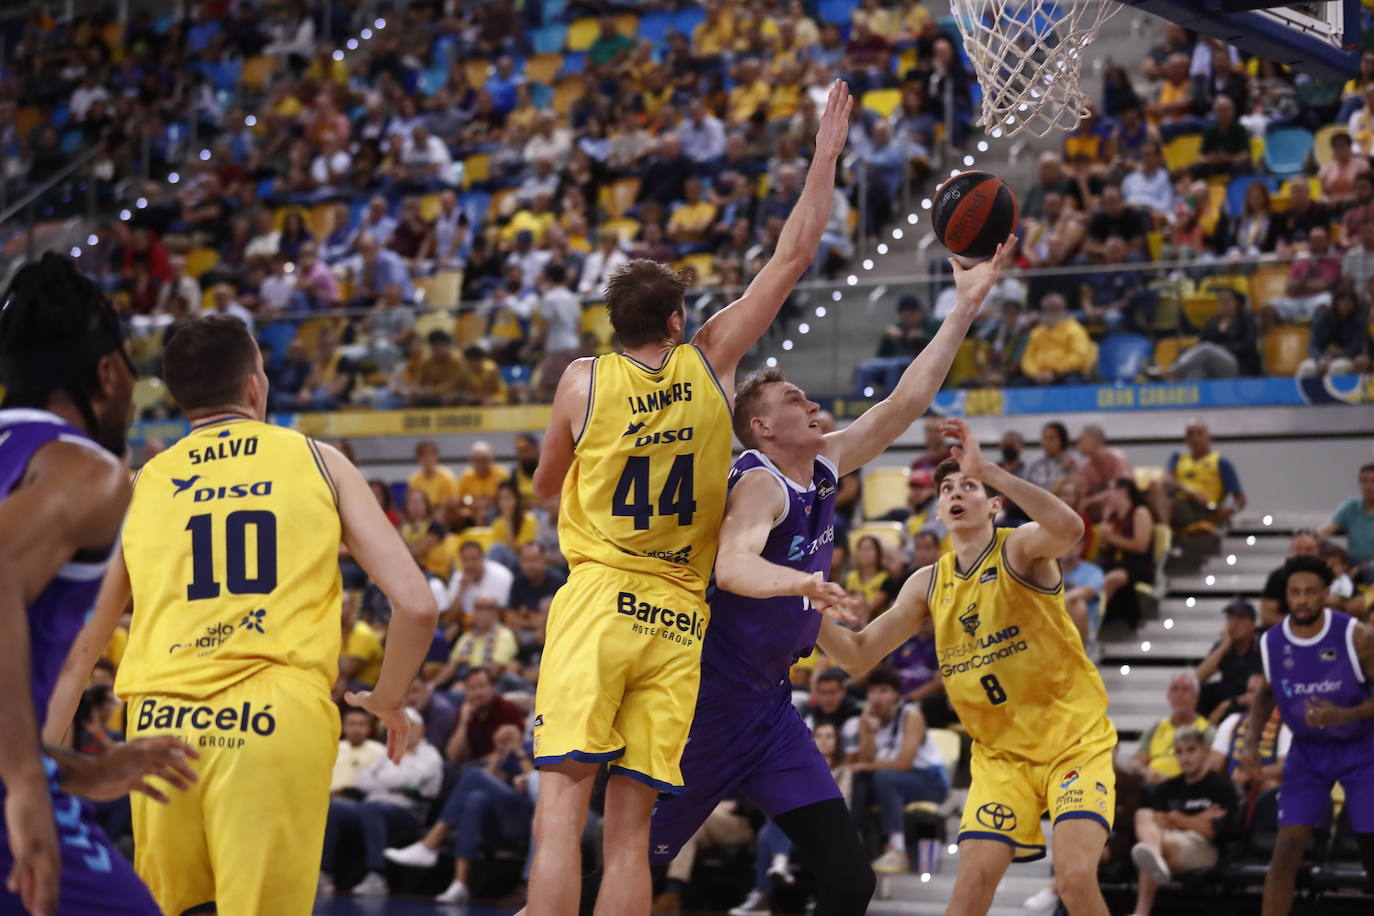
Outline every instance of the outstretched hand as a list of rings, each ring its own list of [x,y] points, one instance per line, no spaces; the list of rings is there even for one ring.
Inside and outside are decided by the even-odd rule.
[[[1012,263],[1018,239],[1014,234],[1009,234],[1006,240],[998,246],[992,257],[967,267],[956,257],[951,257],[948,262],[952,265],[958,300],[979,309],[988,294],[1001,277],[1004,272]]]
[[[350,691],[345,694],[345,700],[349,705],[367,710],[377,717],[386,729],[387,741],[387,756],[394,764],[399,764],[409,749],[409,732],[413,726],[403,704],[394,706],[383,705],[371,691]]]
[[[857,610],[860,604],[849,595],[847,591],[837,583],[826,581],[820,572],[813,572],[802,590],[802,596],[808,598],[813,609],[840,623],[849,623],[858,622]]]
[[[951,447],[951,454],[959,463],[961,473],[967,478],[982,481],[989,465],[981,450],[981,446],[965,421],[955,418],[948,418],[941,424],[940,431],[945,437],[957,440],[957,444]]]
[[[820,119],[814,147],[816,159],[833,163],[838,158],[844,147],[848,137],[850,114],[854,103],[847,84],[842,79],[835,79],[830,89],[825,110]]]
[[[136,739],[115,746],[99,758],[99,765],[90,767],[79,780],[75,778],[63,784],[70,791],[95,801],[107,801],[122,797],[132,792],[139,792],[160,803],[167,804],[169,796],[149,782],[148,777],[155,776],[179,791],[187,791],[199,777],[188,761],[199,758],[200,754],[192,746],[170,735]]]

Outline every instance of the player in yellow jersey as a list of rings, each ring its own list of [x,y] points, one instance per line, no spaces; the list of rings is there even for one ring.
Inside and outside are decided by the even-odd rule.
[[[943,431],[961,444],[935,469],[939,518],[948,528],[955,549],[911,576],[891,609],[857,634],[827,621],[817,643],[834,662],[855,675],[874,666],[915,632],[929,615],[934,618],[938,657],[947,695],[973,741],[972,782],[961,823],[959,872],[946,914],[987,914],[1002,874],[1012,861],[1032,861],[1046,854],[1040,819],[1047,811],[1052,818],[1056,891],[1072,916],[1108,916],[1096,878],[1098,862],[1111,828],[1116,797],[1112,764],[1117,732],[1107,717],[1107,693],[1063,604],[1063,586],[1057,560],[1083,536],[1083,524],[1076,512],[1053,495],[987,461],[965,422],[950,420]],[[1015,529],[995,529],[993,520],[1002,507],[1002,494],[1022,509],[1032,521]]]
[[[650,815],[659,791],[681,791],[680,759],[695,708],[702,642],[709,616],[705,593],[716,551],[732,448],[731,413],[736,365],[766,330],[814,255],[830,210],[836,162],[845,142],[852,100],[843,81],[834,82],[819,127],[805,189],[783,228],[776,251],[740,299],[710,318],[689,345],[683,344],[685,284],[673,271],[654,262],[633,260],[614,273],[605,292],[610,319],[624,352],[573,362],[560,379],[533,487],[540,499],[562,493],[558,535],[571,575],[552,603],[535,707],[535,762],[542,772],[534,832],[536,851],[530,883],[529,912],[535,916],[577,913],[581,886],[580,839],[596,772],[603,761],[614,763],[605,803],[605,877],[595,911],[618,916],[648,912],[651,893],[648,853]]]
[[[302,916],[312,911],[340,723],[329,693],[338,675],[341,635],[340,542],[344,544],[394,604],[386,653],[374,691],[348,695],[348,701],[376,713],[388,727],[388,753],[398,761],[407,747],[406,692],[430,644],[437,615],[433,596],[405,545],[386,519],[361,474],[336,449],[265,421],[268,387],[257,345],[240,320],[210,315],[179,328],[164,352],[163,378],[193,428],[188,435],[144,465],[136,480],[124,531],[96,606],[64,669],[60,691],[72,708],[57,718],[69,721],[79,691],[129,599],[133,599],[132,627],[115,686],[127,703],[130,736],[176,735],[199,750],[199,783],[164,807],[133,800],[137,870],[164,911],[173,915],[213,900],[221,916]]]

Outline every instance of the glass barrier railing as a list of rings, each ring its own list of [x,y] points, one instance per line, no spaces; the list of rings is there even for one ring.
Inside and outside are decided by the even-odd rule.
[[[1321,284],[1289,282],[1297,263],[1304,275],[1339,272],[1340,254],[1325,256],[1138,263],[1010,272],[990,294],[947,379],[946,387],[1005,387],[1053,383],[1127,381],[1171,372],[1211,320],[1230,336],[1248,325],[1255,327],[1253,350],[1234,367],[1237,375],[1291,375],[1308,353],[1308,321],[1319,308],[1331,306],[1331,293],[1312,292]],[[274,381],[296,391],[299,409],[422,406],[544,401],[571,351],[551,355],[539,346],[546,329],[538,296],[506,296],[474,302],[458,302],[459,275],[448,271],[417,284],[417,303],[265,314],[251,312],[224,286],[206,292],[207,305],[252,317]],[[868,399],[882,397],[920,341],[934,334],[955,303],[953,277],[948,271],[878,280],[861,274],[798,284],[775,323],[751,354],[749,365],[781,364],[812,396]],[[1023,359],[1034,327],[1077,320],[1091,340],[1091,359],[1082,365],[1028,363]],[[136,359],[144,374],[157,375],[159,350],[174,321],[170,315],[132,316]],[[450,393],[414,395],[418,374],[427,359],[467,361],[466,385]],[[583,299],[578,355],[608,352],[614,345],[608,317],[598,301]],[[694,284],[686,296],[691,329],[737,298],[740,290]],[[1061,351],[1075,353],[1074,332],[1059,331]],[[315,400],[299,393],[310,385],[338,392]],[[1210,365],[1187,371],[1215,373],[1226,369]],[[341,277],[347,303],[350,279]],[[333,384],[340,371],[346,383]]]

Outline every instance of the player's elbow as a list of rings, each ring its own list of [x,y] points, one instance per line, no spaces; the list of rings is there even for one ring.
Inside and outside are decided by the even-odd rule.
[[[553,474],[545,472],[542,464],[536,468],[532,481],[532,487],[537,498],[541,500],[551,499],[561,492],[562,479],[555,479]]]
[[[1062,532],[1065,541],[1069,544],[1076,544],[1083,538],[1086,530],[1082,517],[1078,512],[1070,510],[1063,521]]]
[[[408,590],[406,594],[393,600],[393,617],[399,616],[416,625],[432,629],[437,625],[439,611],[433,592],[422,582],[422,588]]]

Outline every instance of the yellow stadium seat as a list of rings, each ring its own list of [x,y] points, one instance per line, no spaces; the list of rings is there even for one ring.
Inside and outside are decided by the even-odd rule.
[[[918,51],[914,48],[908,48],[900,53],[899,60],[899,76],[905,78],[905,74],[916,68],[919,62]]]
[[[866,522],[850,530],[849,538],[849,547],[852,552],[861,538],[871,536],[876,537],[886,550],[894,550],[900,547],[903,535],[902,523],[896,522]]]
[[[580,330],[583,335],[590,334],[596,338],[598,353],[604,353],[610,351],[614,332],[609,318],[609,314],[603,302],[582,308]]]
[[[635,13],[623,12],[615,15],[616,28],[619,32],[627,37],[636,38],[638,34],[639,17]]]
[[[465,190],[471,187],[474,183],[488,181],[491,176],[491,153],[477,153],[469,156],[463,161],[462,185]]]
[[[133,392],[133,401],[135,409],[135,417],[142,417],[146,411],[170,402],[168,390],[162,381],[156,377],[140,378],[135,384]]]
[[[308,226],[310,216],[309,211],[300,206],[286,206],[278,208],[274,212],[274,228],[277,232],[282,230],[287,216],[293,212],[298,213]]]
[[[459,300],[463,274],[461,270],[443,270],[422,281],[422,287],[425,293],[424,302],[429,308],[448,308],[456,305]]]
[[[421,218],[427,221],[433,221],[439,215],[440,207],[441,195],[436,193],[423,195],[420,200],[420,212]]]
[[[566,115],[573,103],[583,97],[586,92],[586,87],[582,79],[566,79],[557,84],[554,89],[553,105],[556,112],[561,115]]]
[[[482,317],[477,311],[470,309],[459,312],[454,333],[455,339],[459,347],[465,348],[479,340],[484,336],[485,322]]]
[[[1198,342],[1198,337],[1165,337],[1158,341],[1155,348],[1154,359],[1157,366],[1162,369],[1168,369],[1174,365],[1180,353]]]
[[[564,60],[561,54],[553,53],[551,54],[536,54],[527,60],[525,68],[525,76],[528,82],[551,85],[563,66]]]
[[[1142,490],[1146,490],[1155,482],[1163,479],[1165,472],[1164,467],[1154,466],[1139,466],[1134,469],[1134,479],[1136,486]]]
[[[1225,207],[1227,184],[1223,182],[1208,183],[1208,199],[1199,220],[1200,227],[1204,233],[1211,234],[1222,217]]]
[[[1328,124],[1318,129],[1314,136],[1313,154],[1318,168],[1326,165],[1333,157],[1331,142],[1334,134],[1348,134],[1347,124]]]
[[[1266,148],[1265,141],[1262,137],[1250,136],[1250,148],[1252,164],[1257,165],[1263,162]]]
[[[330,233],[334,227],[334,216],[336,205],[332,203],[327,202],[317,204],[311,209],[307,217],[307,225],[314,234],[316,239],[322,239]]]
[[[458,535],[460,543],[474,541],[481,545],[484,551],[490,547],[494,540],[493,528],[486,526],[474,526],[463,530]]]
[[[985,358],[986,346],[983,342],[973,339],[965,339],[960,344],[950,369],[948,382],[952,387],[977,377]]]
[[[1266,304],[1275,298],[1285,295],[1289,270],[1284,267],[1266,267],[1258,270],[1250,276],[1249,287],[1251,304],[1257,308]]]
[[[601,202],[607,214],[610,219],[620,219],[633,206],[638,196],[641,182],[639,178],[630,177],[617,180],[604,188],[605,200]]]
[[[517,202],[516,198],[517,188],[503,188],[493,194],[489,204],[488,213],[488,219],[499,221],[513,215],[516,209]]]
[[[893,88],[886,89],[875,89],[866,91],[861,98],[862,107],[873,112],[884,118],[888,117],[901,104],[901,90]]]
[[[1261,349],[1266,375],[1290,376],[1295,373],[1300,363],[1307,358],[1309,343],[1309,327],[1300,325],[1282,325],[1272,329],[1264,335],[1261,345]]]
[[[600,24],[598,19],[593,17],[587,17],[573,21],[569,27],[566,38],[567,49],[574,52],[584,52],[588,50],[600,34]]]
[[[44,110],[34,106],[25,106],[17,111],[15,118],[16,134],[21,137],[26,137],[46,121],[46,114]]]
[[[241,80],[245,87],[253,91],[260,92],[265,90],[277,67],[277,57],[265,54],[245,59],[241,72]]]
[[[186,256],[186,274],[193,278],[198,278],[218,265],[220,258],[218,253],[215,249],[207,248],[196,248],[190,250]]]
[[[469,85],[479,87],[485,84],[492,69],[491,63],[484,59],[470,59],[463,62],[462,67]]]
[[[962,754],[962,742],[958,733],[946,728],[933,728],[928,730],[928,734],[939,750],[948,772],[953,773],[957,770]]]
[[[328,329],[338,333],[347,325],[348,319],[322,318],[315,318],[303,322],[297,331],[296,338],[300,340],[304,345],[308,354],[313,358],[316,353],[317,343],[321,332]]]
[[[1154,527],[1152,545],[1152,554],[1156,564],[1162,563],[1167,556],[1172,545],[1172,531],[1168,525],[1157,523]]]
[[[907,503],[909,470],[903,467],[878,467],[865,471],[862,480],[862,510],[864,519],[876,519],[894,510],[903,508]]]
[[[603,222],[598,228],[598,232],[612,232],[618,235],[623,242],[629,242],[634,240],[640,231],[640,223],[636,220],[628,218],[619,218]]]
[[[1147,233],[1147,247],[1152,261],[1160,261],[1164,241],[1163,232],[1158,230],[1153,230]]]
[[[1185,296],[1182,301],[1182,308],[1190,324],[1195,328],[1200,330],[1205,324],[1207,320],[1217,313],[1217,301],[1215,295],[1195,295],[1193,296]]]
[[[455,334],[455,324],[453,316],[449,311],[436,309],[420,312],[417,317],[415,325],[415,335],[423,340],[428,338],[428,335],[435,331],[441,331],[452,336]]]
[[[1196,163],[1200,155],[1202,138],[1201,134],[1184,134],[1175,137],[1164,146],[1164,155],[1166,164],[1171,172],[1179,171],[1188,166]]]
[[[699,282],[704,282],[715,276],[714,255],[707,253],[688,255],[678,260],[674,265],[674,269],[681,272],[691,267],[695,272]]]

